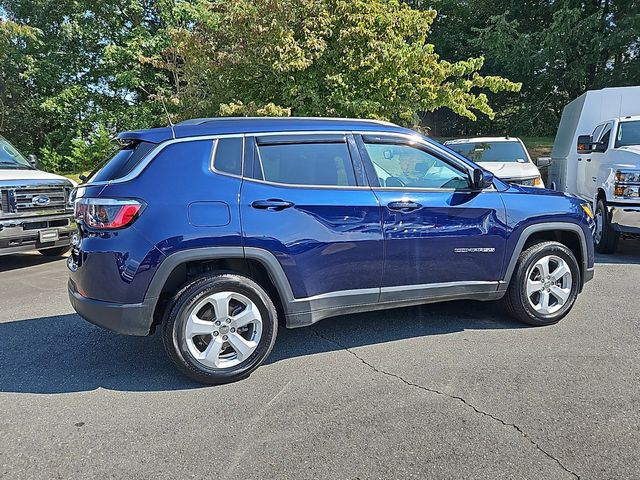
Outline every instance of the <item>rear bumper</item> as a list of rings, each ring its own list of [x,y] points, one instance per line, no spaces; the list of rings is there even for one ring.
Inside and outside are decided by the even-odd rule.
[[[116,333],[135,336],[144,336],[149,335],[153,322],[153,307],[155,299],[146,299],[142,304],[122,304],[106,302],[87,298],[81,295],[76,289],[73,281],[69,280],[68,285],[68,291],[70,302],[77,313],[83,318],[89,322]]]
[[[72,233],[75,229],[75,225],[70,215],[57,215],[55,216],[8,219],[0,219],[0,255],[65,246],[69,246]],[[58,234],[58,241],[40,242],[39,232],[45,230],[57,230]]]
[[[628,206],[619,204],[614,206],[610,206],[611,218],[611,224],[614,229],[623,233],[640,234],[640,205],[630,205]]]

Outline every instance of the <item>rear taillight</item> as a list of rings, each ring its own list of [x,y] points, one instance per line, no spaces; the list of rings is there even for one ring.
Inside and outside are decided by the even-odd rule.
[[[125,227],[133,222],[140,214],[144,207],[143,203],[137,200],[125,199],[91,198],[85,198],[76,200],[75,207],[75,216],[76,220],[82,222],[90,228],[99,229],[117,229]]]

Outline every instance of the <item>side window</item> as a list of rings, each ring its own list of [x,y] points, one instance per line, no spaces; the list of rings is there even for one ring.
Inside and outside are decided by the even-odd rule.
[[[598,141],[597,140],[604,127],[604,123],[600,125],[596,126],[591,136],[594,141]]]
[[[603,150],[601,151],[606,151],[608,148],[611,135],[612,123],[611,125],[610,123],[605,126],[602,134],[601,135],[599,142],[603,144]]]
[[[216,170],[222,172],[240,176],[242,172],[243,144],[243,138],[239,137],[230,137],[216,140],[216,145],[214,149],[214,156],[213,165]]]
[[[263,144],[258,146],[259,165],[264,180],[270,182],[301,185],[336,186],[355,186],[356,182],[351,157],[346,143],[300,143],[296,144]]]
[[[470,187],[470,180],[467,172],[459,170],[453,166],[426,151],[407,145],[376,143],[365,143],[366,150],[373,164],[381,186],[390,187],[434,188],[461,189]]]

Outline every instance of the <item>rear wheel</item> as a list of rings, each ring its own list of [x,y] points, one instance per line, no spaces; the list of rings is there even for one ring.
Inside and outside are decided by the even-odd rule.
[[[607,254],[613,253],[617,250],[620,234],[612,228],[610,221],[609,213],[604,200],[599,198],[596,208],[595,217],[596,228],[594,234],[594,245],[595,249],[598,253]]]
[[[40,254],[45,255],[43,256],[53,257],[62,256],[70,250],[70,246],[63,246],[59,247],[50,248],[46,249],[42,249],[38,250]]]
[[[213,274],[197,278],[177,293],[168,307],[163,326],[163,342],[167,353],[180,370],[196,381],[208,384],[218,384],[232,382],[247,376],[261,364],[273,348],[277,333],[277,313],[272,301],[261,287],[249,278],[234,274]]]
[[[557,242],[544,242],[532,246],[522,253],[519,258],[508,289],[502,300],[508,312],[515,318],[531,325],[542,326],[556,323],[564,317],[571,309],[577,297],[580,284],[580,269],[573,253],[565,246]]]

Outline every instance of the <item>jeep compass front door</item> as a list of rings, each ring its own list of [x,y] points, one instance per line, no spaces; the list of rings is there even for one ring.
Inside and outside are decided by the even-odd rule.
[[[454,296],[459,293],[496,291],[504,261],[505,233],[505,209],[499,193],[491,188],[476,192],[472,187],[469,168],[435,147],[416,139],[392,135],[364,135],[356,137],[374,191],[381,205],[385,243],[385,255],[381,297],[380,302],[434,296]]]

